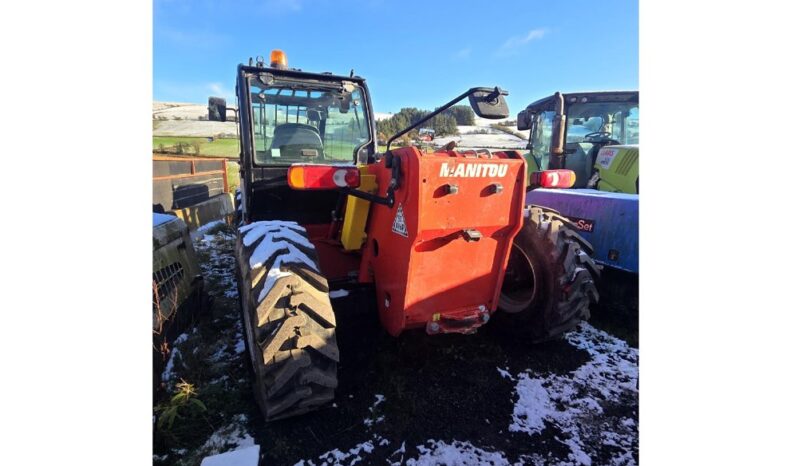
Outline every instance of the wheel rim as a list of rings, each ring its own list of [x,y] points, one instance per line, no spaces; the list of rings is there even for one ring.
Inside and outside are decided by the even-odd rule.
[[[500,295],[500,306],[505,312],[514,313],[520,312],[528,308],[535,298],[537,290],[535,272],[530,258],[518,245],[513,244]]]

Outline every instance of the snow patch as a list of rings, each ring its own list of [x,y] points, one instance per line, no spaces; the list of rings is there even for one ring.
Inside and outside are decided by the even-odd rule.
[[[376,401],[374,403],[369,409],[372,417],[366,418],[363,422],[366,427],[370,427],[373,425],[384,421],[384,416],[380,416],[375,418],[372,416],[376,415],[376,410],[379,405],[385,401],[385,396],[380,394],[375,394]]]
[[[509,427],[510,432],[525,432],[531,435],[541,433],[548,423],[555,425],[565,435],[556,439],[570,448],[569,460],[575,464],[592,465],[591,454],[595,452],[595,447],[605,444],[619,447],[612,459],[612,464],[626,464],[633,459],[633,441],[637,436],[637,425],[635,420],[628,418],[616,419],[600,424],[595,421],[604,411],[605,406],[621,403],[624,396],[637,397],[638,361],[638,350],[630,347],[624,342],[583,322],[576,330],[566,335],[566,340],[574,346],[587,352],[592,357],[589,361],[568,375],[551,375],[542,378],[526,372],[518,375],[515,391],[518,397],[513,410],[513,420]]]
[[[240,414],[233,417],[232,422],[216,430],[201,448],[206,450],[213,454],[218,453],[223,449],[233,445],[233,450],[237,450],[255,445],[254,439],[248,433],[245,427],[244,428],[247,418],[245,414]]]
[[[375,441],[381,445],[385,439],[375,434],[372,439],[354,446],[346,452],[336,449],[324,453],[317,458],[322,461],[318,465],[345,465],[350,466],[358,463],[364,460],[364,456],[373,452],[375,447]],[[294,465],[297,466],[318,466],[313,460],[301,460]]]
[[[216,455],[205,457],[202,461],[200,466],[258,466],[259,458],[260,447],[257,445]]]
[[[216,220],[203,225],[196,229],[195,233],[204,233],[212,229],[217,226],[225,224],[226,223],[222,220]]]
[[[509,372],[507,369],[502,369],[498,367],[497,366],[497,370],[502,377],[509,380],[514,381],[516,380]]]
[[[408,459],[406,463],[409,466],[435,466],[439,465],[452,466],[468,466],[472,465],[509,466],[509,462],[501,452],[484,450],[473,445],[469,442],[463,442],[455,440],[451,443],[440,441],[427,440],[427,444],[430,446],[418,445],[419,457]]]
[[[349,295],[349,291],[341,289],[342,290],[333,290],[329,292],[329,296],[332,300],[333,299],[344,297]]]

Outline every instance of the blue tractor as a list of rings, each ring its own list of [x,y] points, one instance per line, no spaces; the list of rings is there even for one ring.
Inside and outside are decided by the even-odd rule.
[[[574,223],[582,236],[594,246],[594,260],[604,266],[602,296],[632,306],[635,313],[637,308],[638,259],[639,141],[639,91],[634,91],[556,93],[531,104],[518,114],[517,126],[519,130],[530,130],[528,152],[525,156],[529,173],[535,180],[535,173],[561,169],[572,170],[575,175],[570,189],[537,188],[527,192],[526,203],[555,209]]]

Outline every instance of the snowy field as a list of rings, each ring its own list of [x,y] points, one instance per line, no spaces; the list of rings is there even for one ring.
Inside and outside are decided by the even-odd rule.
[[[427,465],[633,465],[638,463],[638,349],[585,322],[562,340],[538,345],[508,340],[489,324],[474,335],[444,335],[431,337],[421,332],[409,332],[396,339],[384,334],[377,322],[361,316],[347,318],[345,310],[362,304],[356,291],[335,290],[332,294],[336,314],[340,313],[338,337],[341,359],[335,404],[328,409],[265,425],[252,399],[237,304],[233,251],[234,235],[229,227],[217,223],[192,236],[214,301],[209,322],[188,330],[178,341],[162,377],[168,390],[176,381],[195,374],[199,396],[209,407],[205,416],[213,423],[199,437],[168,447],[156,437],[154,464],[197,464],[204,456],[259,446],[263,465],[347,465],[362,464]],[[222,389],[223,401],[216,405],[213,396]],[[193,359],[185,356],[199,351],[205,356]],[[205,340],[191,342],[203,333]],[[215,326],[212,332],[203,328],[207,325]]]
[[[477,149],[481,148],[496,149],[502,148],[523,150],[526,147],[527,139],[522,139],[518,137],[490,127],[490,124],[498,122],[495,120],[490,120],[479,118],[475,118],[476,125],[472,126],[458,126],[459,135],[455,136],[443,136],[435,138],[434,144],[437,148],[445,145],[451,141],[456,141],[458,149]],[[528,131],[519,132],[528,138]],[[515,126],[512,126],[507,128],[516,131]]]
[[[236,134],[236,122],[226,122],[198,121],[199,116],[208,116],[207,104],[164,102],[153,102],[153,118],[166,118],[166,120],[154,120],[153,136],[172,137],[208,137],[220,134]],[[497,123],[497,120],[491,120],[475,118],[475,126],[458,126],[459,135],[436,138],[433,143],[435,147],[441,147],[453,140],[457,142],[457,147],[461,149],[477,149],[481,148],[496,149],[504,148],[513,149],[524,149],[528,136],[528,131],[519,132],[527,138],[525,140],[490,127],[491,123]],[[376,112],[375,116],[378,120],[388,118],[393,114]],[[513,125],[510,129],[515,130]]]

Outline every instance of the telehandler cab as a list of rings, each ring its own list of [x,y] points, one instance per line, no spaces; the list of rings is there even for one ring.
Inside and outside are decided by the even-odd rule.
[[[565,218],[545,208],[525,205],[527,179],[524,159],[519,152],[459,152],[452,150],[423,153],[413,146],[392,150],[391,142],[467,97],[478,117],[505,118],[508,113],[503,91],[497,87],[470,89],[390,139],[385,154],[377,154],[374,115],[367,85],[362,77],[305,72],[288,67],[284,53],[273,50],[268,67],[261,59],[238,67],[236,89],[239,113],[241,182],[241,220],[236,247],[238,284],[247,344],[254,370],[256,398],[267,421],[293,416],[318,408],[332,401],[337,383],[336,313],[329,299],[330,283],[337,287],[370,286],[374,289],[380,321],[389,334],[397,336],[405,330],[422,328],[429,334],[474,332],[494,316],[518,337],[533,342],[559,337],[589,315],[588,304],[598,299],[594,282],[599,270],[590,257],[591,247]],[[223,99],[209,99],[209,120],[225,121],[227,108]]]

